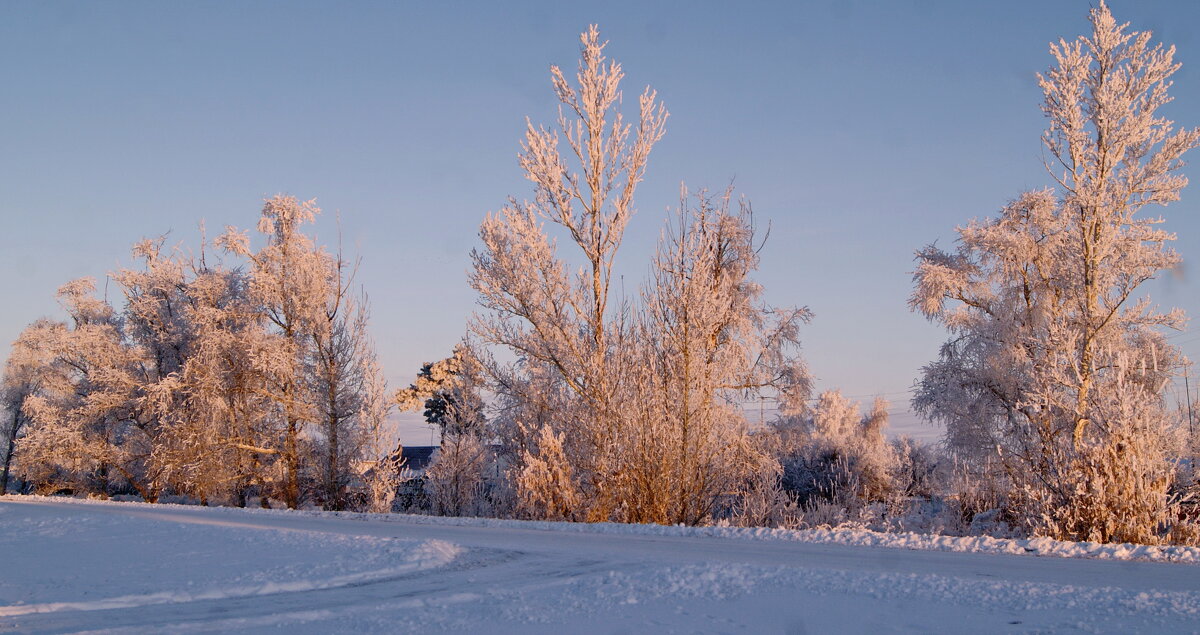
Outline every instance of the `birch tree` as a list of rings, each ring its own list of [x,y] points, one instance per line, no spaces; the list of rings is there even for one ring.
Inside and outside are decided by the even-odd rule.
[[[1156,227],[1162,220],[1141,215],[1143,208],[1175,202],[1187,181],[1179,172],[1183,154],[1200,142],[1200,130],[1178,130],[1156,111],[1168,102],[1169,77],[1179,68],[1173,49],[1150,44],[1150,33],[1128,31],[1102,3],[1091,12],[1092,35],[1050,45],[1057,65],[1039,77],[1049,126],[1043,138],[1058,189],[1029,192],[1017,198],[996,218],[959,228],[959,248],[949,253],[931,246],[919,252],[911,306],[953,332],[937,360],[924,369],[914,407],[946,425],[952,445],[1000,458],[1026,522],[1035,530],[1073,539],[1155,541],[1165,513],[1170,470],[1163,453],[1171,422],[1161,404],[1165,382],[1185,360],[1164,338],[1160,328],[1182,328],[1182,312],[1161,313],[1136,291],[1145,282],[1180,262],[1177,254],[1165,245],[1175,236]]]
[[[520,162],[537,193],[532,203],[511,203],[481,225],[482,250],[475,252],[472,282],[490,314],[475,317],[471,328],[485,344],[508,346],[519,358],[514,365],[485,364],[500,402],[494,427],[512,460],[520,514],[583,521],[698,523],[711,516],[718,502],[736,495],[755,470],[778,470],[752,441],[737,398],[757,390],[805,391],[807,374],[793,353],[799,324],[808,319],[807,309],[772,310],[760,301],[761,289],[750,277],[759,263],[748,204],[730,211],[731,196],[700,196],[694,206],[684,192],[675,227],[665,235],[652,267],[654,278],[639,299],[623,297],[609,304],[613,265],[651,149],[663,134],[666,112],[649,89],[641,95],[638,124],[625,124],[618,111],[621,66],[606,62],[595,26],[583,34],[576,89],[557,67],[551,68],[555,91],[561,103],[557,133],[528,125]],[[572,276],[545,224],[559,225],[581,255],[584,265]],[[559,152],[560,134],[570,151]]]
[[[497,213],[489,215],[480,228],[483,249],[473,252],[472,286],[480,293],[480,303],[491,313],[474,318],[471,329],[486,343],[509,347],[529,363],[554,369],[553,381],[561,382],[572,395],[574,425],[564,433],[576,459],[587,464],[580,472],[590,508],[578,511],[585,520],[608,520],[620,504],[607,482],[614,478],[611,453],[618,443],[620,413],[615,399],[623,379],[613,363],[614,349],[627,327],[623,316],[609,306],[613,261],[634,208],[634,194],[645,173],[649,153],[663,134],[667,113],[648,87],[639,97],[640,117],[634,126],[620,114],[622,66],[606,60],[597,27],[593,26],[581,35],[581,61],[573,85],[556,65],[551,68],[552,83],[560,105],[556,131],[528,123],[519,163],[536,190],[533,202],[511,201]],[[543,226],[545,221],[561,227],[584,261],[583,267],[573,276]],[[559,150],[564,139],[568,151]]]
[[[317,468],[325,509],[345,509],[353,464],[362,459],[367,449],[372,424],[362,415],[370,410],[367,404],[370,378],[375,354],[368,333],[368,313],[365,297],[356,298],[349,292],[354,275],[340,254],[332,261],[333,269],[318,326],[313,332],[313,347],[311,353],[311,387],[318,416]]]
[[[329,293],[331,268],[329,255],[314,244],[301,230],[303,224],[313,222],[320,211],[313,201],[302,202],[291,196],[277,195],[264,203],[257,230],[267,237],[267,243],[256,252],[250,249],[248,236],[230,227],[218,243],[231,253],[245,257],[250,261],[249,294],[273,329],[274,338],[259,340],[250,357],[268,380],[272,399],[277,406],[282,440],[280,447],[267,449],[279,454],[283,469],[282,497],[289,508],[297,508],[301,498],[302,431],[316,419],[310,391],[304,381],[304,369],[315,331],[323,326],[321,312]]]
[[[1161,220],[1134,217],[1145,205],[1165,205],[1178,199],[1187,179],[1176,171],[1183,165],[1181,156],[1200,142],[1200,129],[1175,131],[1171,122],[1155,112],[1169,101],[1169,79],[1181,66],[1173,59],[1175,47],[1150,46],[1150,32],[1126,32],[1127,24],[1117,24],[1104,2],[1091,12],[1093,36],[1050,46],[1058,65],[1038,79],[1045,96],[1043,109],[1051,123],[1043,138],[1054,163],[1048,168],[1061,188],[1065,212],[1069,214],[1073,247],[1079,251],[1079,293],[1076,300],[1080,334],[1077,396],[1072,439],[1079,445],[1090,422],[1087,415],[1089,396],[1098,374],[1097,354],[1104,346],[1102,331],[1121,315],[1137,286],[1178,263],[1178,255],[1162,245],[1173,236],[1153,226]],[[1182,315],[1164,316],[1163,323],[1170,323]]]
[[[394,406],[393,397],[388,388],[377,359],[371,357],[363,360],[364,393],[359,417],[365,427],[366,437],[364,456],[356,463],[356,470],[364,481],[364,503],[368,511],[380,513],[390,512],[400,485],[411,476],[411,471],[405,467],[401,450],[396,441],[396,434],[387,424],[388,417]]]
[[[483,512],[484,492],[484,477],[492,458],[492,450],[479,434],[472,432],[452,435],[443,441],[425,472],[425,485],[434,514],[449,516],[478,515]]]

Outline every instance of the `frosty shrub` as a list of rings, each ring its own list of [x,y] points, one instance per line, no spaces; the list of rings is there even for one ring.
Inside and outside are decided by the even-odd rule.
[[[536,454],[526,450],[519,473],[516,478],[519,494],[518,510],[523,516],[553,520],[573,520],[581,506],[580,497],[573,478],[572,468],[565,454],[561,435],[557,434],[548,425],[542,427],[536,438]]]
[[[739,490],[731,512],[731,521],[734,525],[746,527],[776,527],[793,528],[799,526],[800,509],[781,485],[782,468],[777,461],[773,461],[766,468],[755,470],[748,480]]]
[[[1119,383],[1093,397],[1092,421],[1106,433],[1092,436],[1085,442],[1071,447],[1052,438],[1041,440],[1038,454],[1032,457],[1033,471],[1012,473],[1017,506],[1024,515],[1024,520],[1037,533],[1101,542],[1157,543],[1170,525],[1174,511],[1168,503],[1168,489],[1174,477],[1174,466],[1166,457],[1168,437],[1162,430],[1166,416],[1160,407],[1160,399],[1143,390],[1127,388]]]
[[[425,471],[425,486],[433,514],[447,516],[479,515],[484,512],[485,473],[492,464],[492,450],[477,434],[448,435]]]
[[[403,466],[403,462],[398,453],[394,456],[386,457],[379,461],[368,464],[362,464],[362,472],[361,477],[363,484],[362,497],[357,499],[362,501],[361,508],[366,511],[377,513],[389,513],[393,511],[393,506],[400,488],[413,477],[410,470]]]
[[[953,457],[943,494],[945,499],[944,520],[944,529],[947,533],[964,535],[973,534],[1002,536],[1011,534],[1013,525],[1018,522],[1011,499],[1013,486],[998,459],[980,461],[975,459],[965,460]]]
[[[903,497],[917,497],[928,499],[944,491],[944,471],[942,467],[946,460],[934,446],[922,443],[906,436],[901,436],[892,442],[893,452],[896,460],[893,469],[893,486],[897,495]]]
[[[897,465],[897,456],[882,434],[887,422],[886,402],[878,398],[871,412],[864,416],[859,413],[858,405],[848,400],[838,391],[828,391],[821,394],[810,416],[798,421],[780,422],[776,427],[782,429],[799,427],[801,434],[791,442],[780,459],[783,466],[782,486],[803,507],[810,507],[819,503],[836,503],[845,507],[856,507],[862,502],[883,500],[892,495],[895,489],[892,474]]]

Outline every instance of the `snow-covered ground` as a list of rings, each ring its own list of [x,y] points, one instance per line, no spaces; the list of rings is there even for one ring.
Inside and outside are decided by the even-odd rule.
[[[0,629],[24,632],[190,632],[194,631],[383,632],[842,632],[1200,632],[1200,567],[1192,550],[1147,550],[1040,542],[941,539],[856,532],[784,532],[562,524],[225,509],[0,497]]]

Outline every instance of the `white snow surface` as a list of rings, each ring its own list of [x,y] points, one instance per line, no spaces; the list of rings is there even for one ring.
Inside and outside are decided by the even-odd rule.
[[[857,530],[790,531],[556,523],[321,512],[211,508],[0,496],[0,631],[37,632],[447,632],[1005,632],[1200,632],[1200,560],[1195,549],[889,534]]]

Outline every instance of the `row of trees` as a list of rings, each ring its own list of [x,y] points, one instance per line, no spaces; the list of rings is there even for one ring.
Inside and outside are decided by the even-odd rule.
[[[517,355],[516,363],[484,362],[502,404],[496,430],[514,458],[514,481],[523,513],[551,518],[692,523],[710,519],[722,503],[762,495],[754,475],[774,474],[785,505],[835,497],[834,488],[870,499],[913,487],[896,481],[897,470],[916,475],[923,452],[889,447],[881,440],[882,413],[850,426],[852,408],[830,394],[810,405],[807,374],[795,354],[797,327],[810,316],[805,309],[772,309],[760,303],[761,290],[750,278],[758,261],[748,204],[731,210],[731,194],[683,199],[651,265],[652,277],[639,296],[610,304],[611,269],[653,144],[662,136],[666,113],[649,89],[641,95],[639,120],[626,124],[619,111],[621,67],[606,63],[595,28],[582,35],[582,58],[574,85],[552,68],[554,89],[561,105],[556,131],[529,125],[520,161],[535,189],[534,201],[511,203],[484,222],[471,280],[488,312],[473,319],[472,330],[484,344],[505,346]],[[1092,35],[1051,46],[1057,65],[1039,79],[1045,95],[1047,167],[1060,189],[1023,193],[995,219],[960,227],[958,249],[949,253],[932,246],[919,252],[911,306],[953,333],[937,360],[923,370],[914,404],[925,416],[946,426],[951,459],[999,492],[996,511],[1021,530],[1071,539],[1155,542],[1168,536],[1191,541],[1179,460],[1187,455],[1179,417],[1164,404],[1164,387],[1188,362],[1161,331],[1184,326],[1181,312],[1160,313],[1136,290],[1180,258],[1164,245],[1174,237],[1138,212],[1176,200],[1187,181],[1179,172],[1182,154],[1200,143],[1200,130],[1178,130],[1156,111],[1168,102],[1169,78],[1178,68],[1173,51],[1116,22],[1103,3],[1091,12]],[[774,434],[752,435],[736,403],[741,395],[764,390],[778,393],[785,409]],[[558,225],[584,264],[573,276],[544,225]],[[799,430],[803,443],[785,442]]]
[[[151,503],[165,491],[245,506],[248,496],[274,497],[295,508],[308,493],[335,510],[345,505],[356,463],[377,453],[390,400],[368,336],[366,302],[349,291],[354,269],[342,257],[319,248],[301,229],[320,212],[312,203],[280,195],[265,202],[258,226],[264,244],[254,251],[247,233],[230,228],[214,242],[223,254],[243,259],[243,267],[211,262],[203,245],[197,258],[164,249],[164,238],[141,241],[132,251],[141,266],[110,275],[124,300],[119,308],[96,296],[93,280],[83,278],[64,285],[57,293],[67,321],[40,319],[21,332],[7,363],[3,383],[7,420],[3,484],[14,474],[43,491],[67,490],[105,495],[129,488]]]
[[[666,224],[645,284],[630,297],[611,289],[617,256],[651,152],[664,133],[668,113],[650,88],[639,95],[636,121],[621,115],[621,66],[607,60],[595,26],[581,35],[582,57],[572,82],[557,66],[550,71],[561,114],[551,129],[528,124],[519,161],[533,187],[533,200],[510,202],[484,220],[469,279],[484,309],[470,320],[468,336],[449,359],[425,365],[413,386],[388,396],[366,333],[366,303],[349,291],[354,268],[314,244],[300,229],[318,213],[312,204],[281,196],[266,202],[259,224],[266,244],[253,251],[247,235],[230,229],[215,244],[247,264],[238,270],[162,252],[162,241],[144,241],[135,250],[144,267],[112,276],[127,299],[121,312],[95,297],[90,281],[76,281],[59,291],[70,322],[38,321],[16,341],[3,386],[9,416],[5,476],[15,449],[17,472],[31,481],[105,491],[116,477],[152,502],[164,489],[243,505],[249,495],[279,498],[293,508],[307,497],[335,510],[346,506],[352,479],[384,510],[395,496],[397,463],[381,430],[390,407],[419,408],[442,429],[442,450],[424,475],[423,509],[442,514],[494,514],[594,522],[797,524],[843,521],[872,503],[900,515],[937,500],[954,502],[963,522],[991,518],[1011,530],[1088,540],[1194,541],[1200,536],[1181,504],[1186,488],[1178,460],[1186,454],[1178,417],[1163,403],[1164,385],[1189,363],[1161,332],[1184,324],[1179,312],[1163,314],[1135,295],[1140,285],[1180,260],[1165,244],[1174,237],[1137,212],[1176,200],[1187,181],[1177,173],[1183,153],[1200,143],[1200,130],[1177,131],[1155,111],[1166,103],[1174,53],[1117,24],[1104,4],[1092,11],[1092,36],[1051,46],[1058,65],[1040,79],[1050,126],[1044,138],[1057,188],[1023,193],[994,218],[960,228],[956,250],[921,249],[910,306],[952,332],[936,360],[923,369],[913,406],[948,430],[944,456],[905,440],[887,442],[885,402],[865,414],[835,391],[811,399],[809,374],[797,353],[799,328],[812,316],[806,308],[771,308],[754,278],[760,248],[750,204],[732,193],[681,192],[679,207]],[[766,393],[780,401],[780,417],[766,430],[753,430],[739,403]]]

